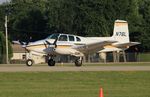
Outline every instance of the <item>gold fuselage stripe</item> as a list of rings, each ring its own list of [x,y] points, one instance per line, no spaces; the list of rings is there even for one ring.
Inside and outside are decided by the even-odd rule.
[[[28,49],[39,48],[47,48],[49,46],[47,45],[42,44],[40,45],[33,45],[25,47]],[[69,48],[73,45],[57,45],[57,48]]]

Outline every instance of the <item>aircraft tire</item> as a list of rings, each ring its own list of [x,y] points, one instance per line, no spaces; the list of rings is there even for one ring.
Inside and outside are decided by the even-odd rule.
[[[82,60],[75,60],[75,66],[80,67],[78,66],[82,66]]]
[[[55,66],[55,61],[53,59],[49,59],[51,60],[48,60],[48,66]]]
[[[28,66],[32,66],[34,62],[32,59],[28,59],[27,61],[26,59],[26,65]]]

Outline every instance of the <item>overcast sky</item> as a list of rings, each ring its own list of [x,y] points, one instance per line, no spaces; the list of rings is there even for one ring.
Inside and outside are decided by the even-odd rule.
[[[0,0],[0,4],[4,3],[2,2],[11,1],[9,0]]]

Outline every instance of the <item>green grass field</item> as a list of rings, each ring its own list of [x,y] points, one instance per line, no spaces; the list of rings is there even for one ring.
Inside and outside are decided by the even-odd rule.
[[[139,61],[144,62],[150,62],[150,53],[140,53],[138,57]]]
[[[133,72],[130,71],[126,72],[28,72],[4,73],[0,73],[0,97],[99,97],[99,89],[101,85],[103,88],[104,93],[104,97],[150,97],[150,73],[149,71],[141,72],[131,71]]]

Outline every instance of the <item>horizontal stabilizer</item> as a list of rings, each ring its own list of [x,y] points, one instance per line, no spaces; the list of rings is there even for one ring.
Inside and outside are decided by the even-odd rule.
[[[126,43],[121,43],[113,44],[113,46],[120,47],[126,47],[124,46],[128,47],[127,46],[131,47],[129,46],[139,45],[141,43],[137,42],[130,42]]]

